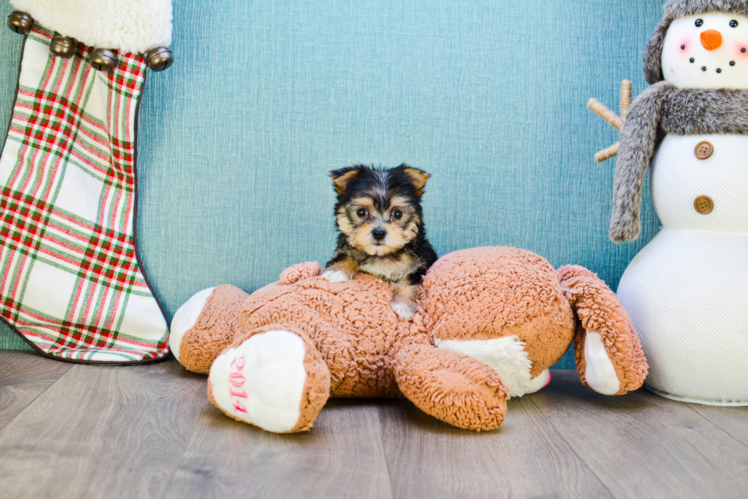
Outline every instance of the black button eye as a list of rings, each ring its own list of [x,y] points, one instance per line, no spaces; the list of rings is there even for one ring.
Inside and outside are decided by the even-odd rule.
[[[367,217],[369,213],[368,210],[364,209],[359,209],[357,212],[358,217],[363,218]]]
[[[702,19],[697,19],[695,22],[696,27],[700,27],[703,26],[704,23]]]
[[[403,215],[403,213],[399,210],[394,210],[392,213],[393,218],[394,218],[397,220],[401,219]]]
[[[739,27],[738,26],[739,22],[735,20],[731,20],[730,22],[730,26],[733,28]]]

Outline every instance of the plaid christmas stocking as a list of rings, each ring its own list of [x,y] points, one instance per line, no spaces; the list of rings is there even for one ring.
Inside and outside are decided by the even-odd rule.
[[[95,70],[90,63],[92,50],[76,42],[76,54],[69,59],[50,54],[50,46],[54,33],[36,24],[26,37],[12,118],[0,161],[0,317],[42,354],[64,360],[100,363],[136,363],[154,361],[167,356],[167,324],[162,309],[153,295],[139,259],[135,236],[137,184],[135,158],[138,105],[146,76],[145,56],[119,53],[117,65],[109,72]]]

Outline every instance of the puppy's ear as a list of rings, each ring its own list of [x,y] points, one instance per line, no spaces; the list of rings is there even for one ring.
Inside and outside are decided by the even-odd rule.
[[[348,167],[346,168],[332,171],[330,174],[333,180],[333,185],[335,190],[338,195],[344,194],[352,180],[357,176],[361,169],[361,167]]]
[[[416,190],[416,194],[420,197],[423,193],[426,184],[430,177],[430,174],[422,170],[411,167],[405,167],[403,171],[406,176],[410,178]]]

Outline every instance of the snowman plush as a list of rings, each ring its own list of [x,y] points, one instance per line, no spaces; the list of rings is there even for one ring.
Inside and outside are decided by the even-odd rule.
[[[651,368],[645,385],[659,395],[673,399],[715,405],[748,405],[748,2],[735,0],[671,0],[665,4],[665,15],[648,44],[644,61],[646,80],[652,85],[630,105],[623,124],[615,180],[610,236],[616,243],[638,238],[642,189],[647,170],[651,165],[651,188],[654,205],[663,229],[631,262],[620,282],[618,294],[640,337]]]

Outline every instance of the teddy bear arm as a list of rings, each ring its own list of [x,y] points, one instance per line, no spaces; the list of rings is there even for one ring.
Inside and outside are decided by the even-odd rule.
[[[307,262],[299,264],[293,265],[283,271],[280,276],[279,281],[279,285],[289,285],[294,284],[300,280],[312,278],[319,276],[321,273],[321,269],[318,262]]]
[[[451,351],[442,350],[429,345],[405,345],[395,354],[394,365],[395,379],[402,394],[427,414],[459,428],[478,431],[494,430],[502,424],[505,415],[508,392],[497,373],[489,366],[468,356]]]
[[[574,351],[577,370],[583,383],[597,392],[608,395],[621,395],[640,388],[647,374],[648,366],[637,335],[627,315],[616,296],[608,286],[593,273],[579,266],[565,266],[559,270],[562,286],[566,291],[566,295],[579,320],[576,330]]]

